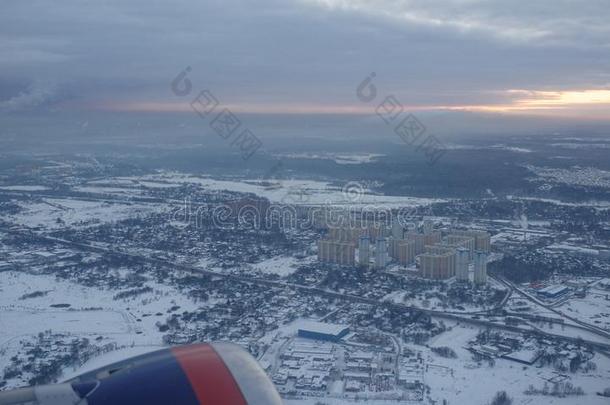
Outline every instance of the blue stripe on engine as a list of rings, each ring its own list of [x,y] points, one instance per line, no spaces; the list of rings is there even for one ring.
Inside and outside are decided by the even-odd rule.
[[[156,359],[129,369],[122,370],[100,381],[100,385],[87,396],[87,405],[137,405],[141,404],[150,405],[198,405],[199,403],[184,372],[169,350],[161,354]]]

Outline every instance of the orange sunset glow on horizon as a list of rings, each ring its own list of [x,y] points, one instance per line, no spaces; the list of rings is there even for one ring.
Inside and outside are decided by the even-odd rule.
[[[610,120],[610,90],[602,89],[571,90],[561,91],[511,89],[498,92],[507,102],[480,104],[445,103],[441,104],[401,104],[406,111],[462,111],[519,115],[548,115],[559,114],[566,116]],[[367,104],[334,104],[293,102],[277,103],[240,103],[222,104],[221,108],[227,108],[235,113],[266,114],[329,114],[362,115],[373,114],[376,107],[384,100],[380,98],[375,103]],[[107,101],[87,103],[86,109],[106,111],[127,112],[176,113],[193,111],[189,101]]]

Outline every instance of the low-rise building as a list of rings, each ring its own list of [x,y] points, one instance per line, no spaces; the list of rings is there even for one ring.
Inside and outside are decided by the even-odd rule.
[[[570,289],[566,286],[560,285],[553,285],[546,287],[539,290],[537,292],[538,295],[544,298],[556,298],[568,292],[569,290]]]
[[[298,336],[301,337],[319,340],[333,341],[338,341],[343,337],[349,333],[349,326],[337,324],[318,322],[311,321],[313,322],[308,322],[298,329]]]

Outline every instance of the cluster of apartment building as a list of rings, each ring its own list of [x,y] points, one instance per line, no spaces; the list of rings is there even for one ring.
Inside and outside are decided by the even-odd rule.
[[[419,257],[421,273],[423,277],[433,279],[446,279],[455,276],[458,281],[469,281],[469,267],[472,262],[474,266],[473,283],[478,284],[485,284],[487,280],[487,260],[490,249],[490,236],[488,232],[475,230],[449,230],[446,235],[434,243],[425,246],[424,251]]]
[[[394,221],[389,229],[384,226],[350,227],[329,228],[327,238],[318,241],[318,259],[323,262],[345,265],[356,265],[378,269],[383,269],[392,262],[405,266],[410,266],[418,263],[421,277],[441,280],[453,277],[460,281],[469,281],[470,265],[474,267],[473,281],[477,284],[485,284],[487,280],[487,258],[490,251],[491,238],[487,231],[479,230],[435,229],[432,221],[426,220],[421,228],[405,230],[398,221]]]
[[[385,228],[381,226],[370,225],[363,227],[329,227],[327,237],[318,241],[318,261],[346,265],[364,265],[369,266],[371,260],[374,260],[374,268],[385,268],[389,261],[388,250],[388,240]]]

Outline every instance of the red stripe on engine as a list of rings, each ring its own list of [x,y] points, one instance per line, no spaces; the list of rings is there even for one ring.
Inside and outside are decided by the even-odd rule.
[[[226,365],[210,344],[197,344],[199,345],[183,346],[170,349],[185,373],[198,400],[201,405],[247,405],[238,385]]]

